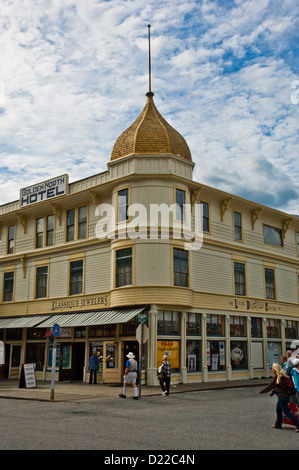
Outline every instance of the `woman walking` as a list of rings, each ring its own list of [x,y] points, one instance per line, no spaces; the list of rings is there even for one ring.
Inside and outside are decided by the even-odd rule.
[[[299,421],[290,411],[288,406],[289,400],[289,396],[287,393],[287,387],[286,380],[288,377],[282,369],[281,365],[274,363],[272,367],[272,371],[274,375],[272,380],[268,385],[257,393],[266,393],[272,390],[276,393],[278,398],[276,406],[276,419],[275,424],[272,426],[277,429],[282,429],[282,420],[283,414],[287,416],[294,424],[296,427],[295,432],[299,432]]]

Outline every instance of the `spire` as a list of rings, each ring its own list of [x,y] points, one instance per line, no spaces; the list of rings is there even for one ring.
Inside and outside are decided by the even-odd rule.
[[[154,94],[151,90],[151,51],[150,34],[150,30],[151,26],[152,25],[148,24],[148,41],[149,59],[149,90],[146,96],[154,96]]]

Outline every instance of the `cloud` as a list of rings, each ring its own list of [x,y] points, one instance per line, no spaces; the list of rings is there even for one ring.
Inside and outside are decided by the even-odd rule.
[[[196,164],[195,180],[238,195],[288,211],[299,213],[298,120],[299,105],[291,104],[291,83],[298,78],[298,17],[295,0],[256,0],[216,1],[150,0],[141,3],[137,0],[108,2],[95,0],[84,2],[78,0],[26,1],[26,11],[21,0],[3,4],[0,25],[0,204],[19,198],[19,188],[67,172],[71,181],[105,171],[115,140],[139,115],[145,103],[148,87],[147,24],[151,23],[152,55],[152,86],[158,111],[186,138]]]

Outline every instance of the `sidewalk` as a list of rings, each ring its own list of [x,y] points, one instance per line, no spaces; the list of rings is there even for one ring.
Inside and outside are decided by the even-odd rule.
[[[30,400],[55,402],[68,401],[80,401],[92,399],[100,399],[117,398],[122,389],[122,385],[96,384],[90,384],[79,382],[55,382],[54,399],[51,400],[51,381],[37,381],[37,387],[29,389],[19,388],[19,380],[12,380],[0,379],[0,398]],[[265,379],[239,380],[215,382],[171,385],[170,394],[199,391],[243,387],[256,386],[261,388],[269,383],[270,379],[264,378]],[[141,388],[141,398],[148,396],[161,395],[161,390],[159,386],[151,386],[143,385]],[[128,397],[134,396],[130,386],[128,390]]]

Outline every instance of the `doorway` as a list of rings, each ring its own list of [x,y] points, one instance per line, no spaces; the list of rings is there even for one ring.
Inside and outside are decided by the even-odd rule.
[[[121,373],[121,357],[120,350],[121,342],[105,341],[103,343],[103,383],[118,383],[122,382]]]

